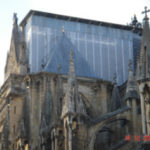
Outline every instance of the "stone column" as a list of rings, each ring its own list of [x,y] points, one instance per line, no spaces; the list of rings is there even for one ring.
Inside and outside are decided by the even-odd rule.
[[[141,108],[142,124],[142,131],[145,136],[146,133],[146,121],[145,112],[145,108],[144,99],[143,92],[140,92],[140,96]]]
[[[29,147],[27,143],[25,146],[25,150],[29,150]]]
[[[127,101],[127,106],[131,107],[130,106],[130,103],[128,99]]]
[[[136,136],[137,132],[137,104],[136,99],[132,99],[132,113],[133,127],[134,133]]]
[[[52,131],[51,136],[51,142],[52,140],[51,146],[52,150],[55,150],[55,145],[53,133]]]
[[[25,146],[24,148],[24,144],[21,145],[21,150],[24,150]]]
[[[58,139],[56,138],[58,138],[57,134],[57,130],[55,133],[55,150],[58,150]]]
[[[72,124],[69,124],[69,128],[68,132],[70,133],[68,133],[69,137],[69,150],[72,150]]]
[[[64,124],[64,130],[65,134],[64,132],[65,136],[65,150],[68,150],[68,136],[66,124]]]

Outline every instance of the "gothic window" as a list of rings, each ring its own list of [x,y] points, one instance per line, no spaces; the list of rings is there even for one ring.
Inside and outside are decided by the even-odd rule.
[[[36,84],[38,92],[39,91],[40,85],[40,81],[37,81]]]
[[[29,88],[30,84],[30,82],[28,81],[26,81],[26,88]]]
[[[62,150],[63,148],[63,139],[64,141],[63,131],[61,130],[59,130],[58,143],[58,148],[59,146],[58,150]]]
[[[99,150],[101,146],[102,147],[104,148],[101,150],[108,150],[114,147],[117,147],[120,142],[124,141],[125,136],[127,132],[128,122],[126,119],[118,119],[120,120],[115,120],[111,122],[97,132],[94,144],[94,150]]]
[[[73,120],[72,126],[72,130],[75,131],[77,128],[77,119],[75,117]]]
[[[60,104],[62,107],[62,97],[60,97]]]
[[[150,91],[149,86],[146,84],[145,83],[144,90],[144,96],[145,102],[149,102],[150,96],[149,92],[150,94]]]
[[[104,131],[99,131],[96,136],[96,138],[94,146],[94,150],[99,150],[100,147],[103,147],[103,150],[108,150],[110,146],[111,134],[112,133],[108,130],[102,130]]]

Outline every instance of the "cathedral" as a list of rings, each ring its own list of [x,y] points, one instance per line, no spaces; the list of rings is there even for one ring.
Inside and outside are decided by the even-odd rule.
[[[131,24],[127,25],[116,24],[61,15],[32,10],[27,14],[19,25],[16,13],[13,17],[13,24],[10,49],[7,55],[7,59],[5,69],[5,77],[4,82],[0,89],[0,150],[150,150],[150,30],[148,14],[149,11],[146,6],[143,12],[144,16],[142,24],[137,21],[136,16],[133,17]]]

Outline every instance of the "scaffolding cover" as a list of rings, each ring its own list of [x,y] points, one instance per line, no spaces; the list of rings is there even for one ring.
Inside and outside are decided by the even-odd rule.
[[[97,25],[66,20],[48,17],[40,16],[33,15],[28,21],[25,28],[27,48],[28,48],[28,55],[31,74],[32,73],[43,71],[58,73],[58,69],[57,68],[60,63],[61,65],[61,71],[64,75],[68,73],[69,65],[69,57],[71,48],[74,52],[74,55],[76,71],[76,76],[81,76],[95,78],[100,78],[106,80],[113,81],[113,74],[116,73],[117,75],[117,80],[120,85],[125,82],[128,76],[128,63],[130,58],[135,61],[138,52],[140,48],[140,41],[141,37],[129,30],[122,29]]]

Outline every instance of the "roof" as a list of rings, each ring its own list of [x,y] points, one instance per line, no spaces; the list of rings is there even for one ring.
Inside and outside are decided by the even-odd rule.
[[[49,72],[58,72],[57,66],[60,64],[61,64],[61,73],[66,74],[68,74],[68,70],[70,62],[69,55],[71,50],[71,48],[74,53],[75,65],[76,71],[76,75],[79,76],[83,76],[87,77],[94,76],[96,77],[94,71],[92,70],[91,69],[87,63],[82,57],[80,54],[73,45],[69,38],[64,34],[66,33],[61,33],[60,37],[58,37],[58,41],[57,39],[56,43],[52,43],[52,52],[51,56],[48,61],[48,62],[44,68],[44,71]]]
[[[88,24],[92,24],[100,26],[104,26],[116,28],[127,30],[131,30],[134,28],[130,26],[117,24],[105,22],[93,20],[86,19],[74,17],[64,15],[56,14],[45,12],[34,10],[30,10],[23,20],[21,21],[20,26],[22,26],[26,25],[26,22],[27,24],[29,18],[33,15],[46,17],[57,18],[59,19],[71,21],[84,23]],[[140,28],[136,28],[137,30],[141,30]]]

